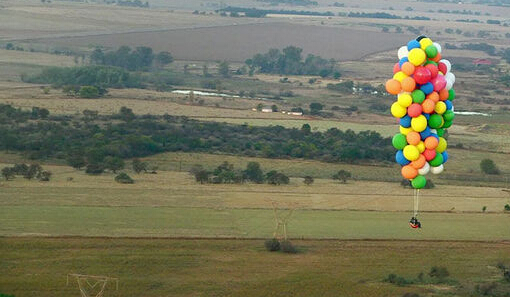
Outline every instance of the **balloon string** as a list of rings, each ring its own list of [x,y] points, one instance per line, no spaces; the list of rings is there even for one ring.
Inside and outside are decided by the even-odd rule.
[[[413,203],[414,201],[413,213],[413,217],[417,218],[419,207],[419,189],[415,189],[414,192]]]

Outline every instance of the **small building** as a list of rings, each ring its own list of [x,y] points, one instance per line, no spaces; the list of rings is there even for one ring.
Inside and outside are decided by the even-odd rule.
[[[268,107],[264,107],[261,111],[265,113],[271,113],[273,112],[272,108]]]
[[[475,65],[491,65],[494,63],[491,60],[487,59],[474,59],[472,63]]]
[[[301,116],[304,114],[301,112],[289,112],[288,114],[290,115]]]

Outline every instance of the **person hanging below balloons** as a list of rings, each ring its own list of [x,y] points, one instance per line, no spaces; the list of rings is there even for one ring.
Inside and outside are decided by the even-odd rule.
[[[455,116],[453,104],[456,95],[453,85],[455,81],[455,76],[451,71],[451,62],[442,58],[442,47],[425,36],[420,36],[398,49],[398,61],[393,68],[393,78],[388,80],[385,85],[388,93],[397,96],[397,100],[391,105],[391,114],[399,121],[399,131],[391,141],[396,150],[396,162],[401,165],[401,173],[404,178],[410,181],[414,190],[413,201],[413,214],[409,223],[412,228],[417,229],[421,228],[421,224],[418,220],[419,201],[420,189],[424,188],[427,182],[425,175],[429,173],[440,174],[444,169],[444,163],[448,161],[447,142],[445,135],[446,129],[451,126]]]

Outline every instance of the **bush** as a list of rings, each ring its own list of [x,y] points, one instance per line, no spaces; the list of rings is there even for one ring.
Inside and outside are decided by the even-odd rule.
[[[306,176],[305,175],[304,180],[303,182],[307,185],[311,185],[314,181],[314,178],[311,176]]]
[[[430,271],[428,275],[432,278],[436,278],[441,281],[445,279],[445,278],[449,276],[449,273],[447,269],[448,268],[442,267],[433,266]]]
[[[392,273],[393,274],[390,274],[382,281],[386,282],[399,286],[405,286],[411,284],[413,284],[413,281],[397,275]]]
[[[99,174],[103,173],[104,169],[104,168],[101,164],[97,164],[91,163],[93,164],[87,164],[85,172],[88,174],[96,175]]]
[[[505,212],[506,211],[510,211],[510,204],[506,204],[504,207]]]
[[[93,86],[83,86],[79,88],[78,95],[82,98],[89,98],[87,99],[94,98],[98,98],[99,96],[99,91],[97,87]]]
[[[295,246],[293,246],[291,242],[288,240],[284,240],[286,241],[282,241],[280,245],[282,252],[286,253],[290,253],[294,254],[298,252]]]
[[[483,159],[480,164],[480,167],[483,173],[488,174],[494,175],[498,175],[501,173],[499,169],[497,167],[493,160],[489,159]]]
[[[128,174],[124,173],[120,173],[115,177],[115,181],[119,183],[128,184],[133,184],[134,182],[134,181]]]
[[[275,251],[279,251],[280,249],[280,242],[275,238],[270,239],[266,240],[264,244],[267,251],[271,251],[271,252]]]

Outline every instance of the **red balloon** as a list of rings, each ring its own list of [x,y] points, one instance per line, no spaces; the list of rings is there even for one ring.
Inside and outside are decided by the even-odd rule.
[[[426,149],[423,153],[423,154],[428,162],[429,161],[430,161],[434,159],[436,155],[436,151],[432,149]]]
[[[439,70],[437,66],[433,64],[429,64],[424,67],[430,70],[429,71],[431,72],[431,78],[433,78],[437,76]]]
[[[441,62],[439,63],[438,64],[438,70],[440,71],[444,74],[448,73],[447,72],[447,68],[446,64],[445,64]]]
[[[431,79],[431,75],[432,75],[430,70],[422,66],[418,66],[420,67],[416,67],[413,77],[418,84],[426,84]]]
[[[422,110],[423,110],[421,105],[417,103],[414,103],[410,105],[407,110],[409,116],[414,118],[417,117],[422,114]]]
[[[394,65],[393,70],[393,74],[395,74],[400,71],[401,71],[401,69],[399,64],[398,62]]]

